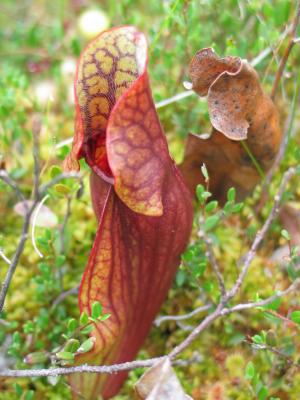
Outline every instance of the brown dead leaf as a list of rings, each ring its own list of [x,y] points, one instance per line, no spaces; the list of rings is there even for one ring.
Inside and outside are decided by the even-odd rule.
[[[161,361],[146,371],[135,386],[135,389],[139,399],[144,400],[192,400],[192,398],[184,393],[183,389],[171,365],[170,361],[167,357],[165,360]]]
[[[200,171],[200,166],[205,162],[210,175],[211,190],[215,198],[222,202],[226,198],[227,189],[232,186],[236,187],[238,198],[241,199],[251,192],[260,179],[260,175],[252,161],[239,141],[244,140],[263,171],[267,171],[272,165],[279,147],[282,136],[277,111],[269,97],[264,94],[259,82],[258,74],[248,62],[237,57],[230,57],[220,58],[210,49],[203,49],[196,54],[190,65],[190,74],[195,92],[202,96],[207,94],[210,119],[213,127],[212,135],[205,140],[189,134],[186,146],[185,156],[181,168],[190,189],[194,194],[196,185],[203,182]]]
[[[43,205],[41,206],[40,207],[39,212],[35,222],[35,225],[39,227],[51,228],[57,226],[58,222],[58,218],[57,217],[47,206]],[[33,201],[29,200],[25,200],[27,201],[18,202],[14,207],[14,211],[19,215],[23,217],[25,217],[27,210],[33,205]],[[32,223],[32,217],[30,222]]]

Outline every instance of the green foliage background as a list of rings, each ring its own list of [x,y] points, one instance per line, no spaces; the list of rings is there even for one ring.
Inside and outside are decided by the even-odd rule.
[[[146,34],[150,48],[149,70],[154,98],[157,102],[184,91],[182,82],[187,79],[188,62],[198,49],[211,46],[221,55],[235,55],[252,60],[269,46],[277,50],[283,30],[292,20],[295,10],[295,2],[283,0],[223,0],[206,0],[144,1],[140,0],[98,1],[79,0],[21,1],[2,0],[0,7],[0,161],[29,198],[33,184],[32,135],[31,129],[32,117],[36,112],[42,113],[43,125],[41,140],[42,183],[50,178],[53,164],[60,166],[70,146],[56,148],[56,144],[73,135],[74,106],[69,98],[73,75],[62,68],[66,61],[73,63],[88,40],[78,26],[79,17],[87,9],[100,8],[107,15],[111,26],[133,24]],[[60,293],[78,285],[93,241],[96,225],[88,188],[88,171],[83,164],[85,188],[82,196],[77,198],[78,183],[68,181],[51,192],[46,204],[58,218],[58,226],[36,229],[37,244],[45,257],[41,261],[28,240],[10,289],[0,329],[0,363],[25,369],[23,358],[29,353],[42,350],[51,350],[62,343],[68,319],[79,316],[76,296],[69,296],[55,308],[53,303]],[[276,345],[297,363],[299,356],[299,331],[258,309],[242,314],[235,314],[217,322],[200,337],[182,356],[188,360],[196,351],[201,361],[175,368],[186,391],[196,399],[300,399],[300,370],[296,367],[289,367],[285,360],[268,352],[255,350],[244,340],[255,335],[264,335],[262,331],[274,333]],[[227,284],[232,284],[238,273],[239,261],[246,252],[256,231],[269,211],[283,170],[299,161],[299,102],[286,156],[269,189],[270,199],[259,213],[254,212],[260,198],[261,188],[257,188],[240,213],[229,216],[212,229],[211,235]],[[197,217],[195,218],[195,234],[185,255],[176,279],[161,314],[184,314],[205,303],[216,301],[219,295],[216,282],[207,264],[202,244],[197,237]],[[169,142],[172,155],[178,163],[182,158],[185,138],[188,132],[203,133],[209,130],[207,105],[196,96],[190,97],[158,110]],[[275,286],[286,285],[289,281],[287,271],[270,260],[273,251],[286,240],[280,236],[279,222],[273,224],[271,232],[252,265],[239,301],[253,300],[258,293],[262,298],[272,294]],[[0,399],[71,399],[70,389],[65,379],[50,380],[42,379],[0,380]],[[17,200],[13,192],[0,182],[1,199],[0,220],[0,246],[9,258],[13,255],[20,233],[23,219],[12,210]],[[153,328],[139,357],[146,358],[166,353],[188,333],[176,326],[174,321]],[[295,46],[288,63],[278,103],[283,122],[291,109],[293,96],[299,97],[294,84],[299,78],[299,47]],[[266,90],[270,91],[279,58],[271,54],[256,66]],[[115,399],[132,399],[132,387],[143,371],[132,371],[122,391]],[[60,228],[65,216],[68,198],[72,198],[71,215],[68,221],[63,246],[60,236]],[[280,313],[299,307],[299,294],[280,303]],[[53,90],[53,100],[42,102],[38,99],[38,89],[42,83]],[[300,191],[296,185],[285,194],[298,208]],[[7,266],[1,259],[0,279],[4,277]],[[183,325],[194,325],[201,319],[201,314]]]

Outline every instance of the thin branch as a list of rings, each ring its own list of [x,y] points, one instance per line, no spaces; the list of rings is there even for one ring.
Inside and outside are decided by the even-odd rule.
[[[170,352],[168,356],[172,359],[176,357],[186,349],[199,335],[217,319],[221,316],[221,310],[223,309],[223,305],[224,304],[220,303],[219,304],[213,313],[209,315],[188,335],[186,339],[177,346]]]
[[[206,245],[207,251],[207,255],[214,272],[216,276],[221,294],[221,298],[224,299],[226,296],[226,292],[225,283],[221,272],[217,261],[213,250],[212,243],[211,239],[210,239],[205,233],[203,238]]]
[[[16,182],[11,178],[10,177],[6,171],[2,169],[1,171],[0,169],[0,179],[6,183],[6,184],[12,188],[21,202],[25,202],[23,203],[26,204],[25,198],[23,194],[19,188]]]
[[[296,37],[297,33],[297,28],[299,24],[300,18],[300,0],[298,0],[297,3],[296,8],[296,12],[292,26],[292,29],[290,34],[290,38],[288,44],[282,57],[278,68],[275,77],[274,82],[271,93],[271,99],[274,100],[275,98],[278,87],[287,62],[292,49],[294,45],[298,42],[298,38]]]
[[[298,278],[286,289],[275,294],[263,300],[257,301],[258,302],[253,302],[241,304],[239,304],[230,308],[224,308],[221,313],[222,315],[226,315],[234,312],[246,310],[266,306],[272,303],[276,300],[289,294],[294,291],[300,287],[300,278]]]
[[[192,90],[188,90],[183,92],[182,92],[167,99],[161,101],[155,104],[156,109],[158,109],[181,100],[187,97],[189,97],[195,94],[196,93]]]
[[[269,186],[275,172],[279,166],[283,158],[291,136],[294,124],[295,117],[297,105],[299,100],[300,84],[300,74],[299,72],[295,87],[292,102],[290,106],[290,111],[285,124],[285,131],[280,147],[273,165],[267,174],[263,186],[262,192],[266,191]]]
[[[77,179],[81,181],[82,180],[82,176],[79,173],[75,172],[70,172],[68,173],[62,173],[54,177],[52,180],[41,186],[39,190],[40,196],[44,195],[48,189],[49,189],[64,179]]]
[[[202,312],[209,310],[209,307],[210,309],[212,305],[210,304],[206,304],[208,305],[201,306],[197,308],[191,312],[183,315],[174,315],[160,316],[155,319],[154,323],[156,326],[160,326],[161,323],[168,321],[180,321],[188,319],[193,317],[197,315]]]
[[[297,368],[298,370],[300,367],[300,365],[299,364],[294,362],[292,358],[288,355],[286,354],[282,351],[276,348],[265,344],[263,345],[255,344],[249,341],[246,341],[246,342],[256,349],[261,350],[265,350],[269,351],[278,356],[285,359],[289,366],[293,366]]]
[[[284,175],[278,193],[275,197],[275,201],[272,209],[265,223],[262,228],[255,237],[252,245],[247,255],[241,272],[237,279],[236,283],[233,287],[220,302],[214,312],[208,316],[188,335],[186,339],[173,349],[169,355],[170,358],[174,358],[184,350],[198,337],[200,333],[213,323],[217,319],[221,316],[226,304],[237,294],[249,269],[251,262],[253,259],[260,244],[278,213],[279,205],[288,182],[296,173],[295,168],[291,167]]]
[[[93,373],[110,374],[119,372],[132,370],[138,368],[142,368],[149,367],[162,360],[166,357],[157,357],[151,359],[138,361],[128,362],[113,365],[103,366],[91,366],[86,364],[84,365],[71,367],[61,368],[57,368],[33,370],[0,370],[0,377],[42,377],[64,375],[70,375],[76,373]]]
[[[274,310],[268,309],[270,310],[266,310],[266,312],[272,315],[278,319],[279,319],[288,324],[292,325],[296,328],[300,330],[300,327],[298,323],[293,321],[287,317],[284,316]],[[300,286],[299,284],[298,286]]]
[[[183,351],[187,346],[183,344],[192,336],[194,339],[205,329],[209,326],[217,319],[225,315],[235,312],[268,305],[278,298],[282,297],[297,289],[300,285],[300,278],[298,278],[286,289],[266,299],[257,302],[242,304],[230,308],[226,308],[220,303],[214,312],[203,320],[188,337],[187,339],[178,346],[167,356],[158,357],[146,360],[128,362],[124,363],[107,366],[94,366],[84,365],[73,367],[30,370],[0,370],[0,377],[12,378],[17,377],[36,377],[49,376],[68,375],[76,373],[99,373],[109,374],[123,371],[127,371],[139,368],[149,367],[162,360],[166,357],[173,359]],[[173,364],[181,361],[173,361]],[[192,340],[189,340],[189,345]]]
[[[6,176],[6,181],[15,191],[24,203],[26,210],[22,230],[21,237],[18,243],[16,251],[12,259],[7,272],[1,289],[0,296],[0,312],[2,312],[6,296],[13,276],[17,267],[20,257],[23,252],[25,244],[28,238],[28,234],[30,223],[31,217],[37,204],[39,200],[39,174],[40,170],[39,161],[39,138],[38,138],[41,128],[41,122],[40,118],[37,114],[33,120],[32,128],[33,136],[33,148],[34,170],[34,175],[33,196],[34,200],[30,208],[27,203],[24,197],[21,193],[17,186],[10,178]]]
[[[115,364],[110,366],[91,366],[85,365],[74,367],[60,368],[33,370],[6,370],[0,371],[0,376],[5,377],[34,377],[49,376],[66,375],[85,372],[90,373],[105,373],[109,374],[132,369],[149,367],[166,357],[159,357],[141,361],[136,361],[119,364]],[[288,294],[297,289],[300,285],[300,278],[298,278],[286,289],[266,299],[256,302],[241,304],[230,308],[226,308],[220,303],[214,312],[203,320],[199,326],[195,328],[193,332],[189,335],[187,339],[174,349],[168,356],[172,359],[182,352],[187,347],[185,344],[188,338],[189,340],[189,344],[205,329],[215,321],[216,319],[234,312],[260,307],[262,307],[271,303],[275,300]]]
[[[75,287],[63,292],[57,297],[53,303],[51,308],[53,309],[59,305],[64,299],[70,295],[74,295],[78,293],[79,287],[79,285]]]
[[[2,312],[6,296],[13,276],[19,261],[21,254],[23,253],[24,247],[28,237],[28,232],[30,224],[30,219],[36,205],[35,201],[26,213],[22,229],[21,237],[17,246],[16,251],[12,259],[2,286],[0,296],[0,313]]]
[[[246,256],[244,264],[240,274],[235,284],[232,289],[228,292],[227,301],[231,299],[236,295],[240,288],[249,269],[251,263],[255,255],[258,248],[265,236],[269,229],[271,224],[277,215],[279,211],[279,206],[287,184],[296,173],[296,169],[292,166],[284,175],[278,193],[275,197],[273,206],[271,211],[261,230],[257,232],[251,247],[249,251]]]

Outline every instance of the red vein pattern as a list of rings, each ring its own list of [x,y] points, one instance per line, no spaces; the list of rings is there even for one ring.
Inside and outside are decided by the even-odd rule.
[[[65,162],[66,169],[78,168],[78,159],[84,157],[92,169],[90,185],[93,205],[99,224],[94,243],[82,280],[79,296],[80,310],[89,312],[93,302],[98,301],[102,304],[104,312],[112,314],[109,319],[97,325],[92,333],[96,340],[93,350],[76,358],[78,363],[107,364],[129,361],[134,359],[150,329],[152,322],[162,303],[172,282],[191,231],[193,214],[191,196],[183,181],[181,174],[170,157],[166,141],[153,102],[147,73],[146,42],[144,36],[132,27],[121,27],[102,33],[84,51],[79,61],[75,82],[76,110],[76,130],[72,152]],[[87,399],[95,399],[100,393],[105,400],[115,395],[119,390],[127,374],[120,373],[111,376],[99,375],[80,375],[70,379],[75,394],[81,394]]]

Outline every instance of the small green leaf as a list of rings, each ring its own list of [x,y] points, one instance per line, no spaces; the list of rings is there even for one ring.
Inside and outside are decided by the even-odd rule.
[[[202,194],[204,193],[205,189],[203,185],[202,184],[198,184],[196,188],[196,195],[199,201],[202,199]]]
[[[68,195],[70,193],[71,189],[66,185],[59,183],[61,184],[56,184],[54,187],[55,190],[57,194],[64,195]]]
[[[19,332],[14,332],[12,337],[13,341],[13,344],[17,344],[20,345],[21,343],[21,337]]]
[[[56,165],[54,165],[51,167],[50,174],[51,179],[52,179],[61,174],[62,172],[62,168]]]
[[[255,374],[255,370],[254,365],[252,361],[248,362],[248,363],[246,367],[245,374],[245,379],[250,380],[252,380],[253,379]]]
[[[64,265],[66,259],[65,255],[64,255],[61,254],[57,256],[55,260],[57,266],[59,267],[63,266],[63,263]]]
[[[205,221],[204,227],[205,231],[207,231],[213,229],[218,223],[220,219],[221,218],[217,215],[212,215],[214,216],[209,216]]]
[[[253,337],[252,335],[252,340],[255,344],[259,344],[260,345],[265,343],[265,342],[262,336],[260,335],[254,335]]]
[[[27,391],[25,395],[24,400],[32,400],[34,396],[34,393],[36,393],[32,390],[28,390],[30,391]]]
[[[240,202],[241,203],[238,203],[233,206],[231,211],[233,212],[231,213],[240,213],[244,206],[244,203]]]
[[[300,324],[300,310],[295,311],[291,312],[291,313],[290,317],[292,321],[298,324]]]
[[[288,241],[292,240],[291,239],[288,231],[284,229],[282,229],[281,232],[281,236],[287,240]]]
[[[203,163],[201,167],[201,171],[205,179],[205,182],[208,182],[209,181],[209,177],[207,169],[205,164]]]
[[[228,190],[227,195],[227,200],[233,202],[235,201],[236,191],[234,187],[232,187]]]
[[[75,352],[77,351],[80,346],[80,342],[76,339],[69,339],[66,343],[64,347],[64,352],[76,353]]]
[[[56,357],[59,359],[66,360],[73,360],[74,358],[74,354],[70,352],[64,351],[56,353]]]
[[[23,390],[21,386],[17,383],[13,383],[14,390],[16,391],[17,395],[21,397],[23,393]]]
[[[269,330],[267,333],[266,338],[266,342],[269,346],[273,347],[276,346],[277,342],[276,335],[274,331],[273,330]]]
[[[227,201],[225,205],[224,206],[223,211],[224,209],[225,214],[229,214],[231,213],[233,209],[234,203],[233,201]]]
[[[69,319],[67,327],[69,332],[73,332],[77,327],[78,325],[77,321],[73,318],[72,318],[70,319]]]
[[[184,270],[180,269],[179,269],[176,275],[176,283],[179,287],[183,286],[184,283],[186,279],[186,274]]]
[[[92,324],[89,324],[91,325],[87,325],[85,328],[84,327],[81,331],[82,334],[86,334],[86,335],[92,332],[94,328]]]
[[[43,363],[48,360],[48,356],[46,352],[35,352],[28,354],[24,359],[24,363],[31,365]]]
[[[258,400],[266,400],[268,395],[268,390],[266,386],[262,386],[258,393]]]
[[[206,191],[202,184],[198,184],[196,188],[196,195],[198,199],[201,204],[205,203],[206,199],[210,197],[212,194],[210,192]]]
[[[85,311],[81,313],[80,318],[80,325],[86,325],[88,322],[88,316],[86,312]]]
[[[93,337],[92,337],[83,342],[79,348],[78,347],[77,353],[85,353],[91,350],[93,347],[96,339]]]
[[[102,307],[100,303],[98,302],[94,302],[92,305],[91,317],[95,319],[99,318],[101,316],[102,312]]]
[[[23,330],[25,334],[29,334],[34,332],[35,328],[34,323],[31,321],[26,321],[23,326]]]
[[[205,211],[209,213],[210,212],[211,212],[215,211],[218,205],[218,201],[214,200],[212,201],[210,201],[205,207]]]
[[[105,314],[103,315],[99,318],[97,318],[101,321],[104,321],[108,319],[111,315],[112,314],[107,313],[109,314]]]

